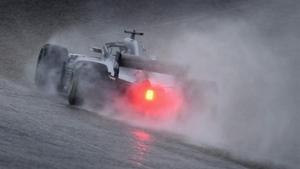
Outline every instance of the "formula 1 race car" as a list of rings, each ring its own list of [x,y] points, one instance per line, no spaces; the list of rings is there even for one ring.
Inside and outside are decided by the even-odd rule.
[[[70,54],[66,48],[60,46],[49,44],[44,45],[41,49],[38,58],[35,77],[35,82],[38,87],[45,90],[52,86],[57,91],[67,96],[70,105],[80,105],[92,101],[105,105],[110,104],[119,108],[122,112],[126,109],[148,117],[161,117],[176,113],[176,116],[182,112],[189,110],[204,111],[214,108],[215,105],[210,97],[216,93],[216,86],[215,82],[199,81],[187,78],[187,70],[178,65],[160,61],[140,54],[140,47],[135,37],[140,36],[144,34],[134,31],[123,31],[131,35],[122,41],[106,43],[102,48],[92,48],[92,51],[97,53],[97,56],[86,56],[78,54]]]

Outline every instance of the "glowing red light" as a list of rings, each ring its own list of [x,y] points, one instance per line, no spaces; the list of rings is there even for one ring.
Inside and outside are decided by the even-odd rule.
[[[147,89],[145,93],[145,100],[149,101],[153,101],[154,100],[155,94],[154,90],[150,89]]]
[[[181,95],[179,90],[173,89],[169,89],[164,87],[160,85],[153,85],[147,81],[137,83],[133,84],[128,88],[127,93],[127,97],[130,104],[128,105],[136,111],[136,112],[140,112],[144,114],[145,116],[153,118],[167,117],[168,116],[175,113],[181,107],[182,103]]]

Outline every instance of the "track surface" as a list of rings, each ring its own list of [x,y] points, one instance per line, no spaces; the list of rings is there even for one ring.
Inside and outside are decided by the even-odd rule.
[[[67,106],[65,99],[54,96],[46,96],[32,89],[26,89],[10,83],[10,81],[0,80],[0,168],[18,168],[22,169],[27,168],[57,168],[61,169],[66,168],[130,168],[168,168],[172,169],[193,168],[203,168],[207,169],[220,168],[225,169],[244,168],[244,167],[206,154],[194,148],[162,135],[138,128],[129,126],[120,122],[108,119],[89,112]]]

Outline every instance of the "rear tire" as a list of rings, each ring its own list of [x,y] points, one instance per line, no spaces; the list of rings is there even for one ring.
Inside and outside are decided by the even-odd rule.
[[[68,50],[65,48],[55,45],[47,44],[45,45],[44,45],[40,51],[36,68],[35,79],[35,83],[38,87],[42,89],[46,89],[48,87],[53,87],[57,91],[61,91],[62,89],[61,78],[63,69],[63,65],[66,60],[67,60],[68,56]]]
[[[82,103],[82,99],[79,94],[78,91],[78,80],[76,79],[77,80],[72,80],[70,89],[68,97],[68,101],[70,105],[81,105]]]
[[[96,95],[100,95],[103,94],[105,86],[109,86],[111,84],[109,79],[108,76],[108,71],[107,66],[99,63],[95,63],[83,62],[81,63],[77,63],[77,68],[74,68],[71,85],[69,89],[68,98],[69,104],[72,105],[81,105],[89,98],[87,97],[91,98]]]

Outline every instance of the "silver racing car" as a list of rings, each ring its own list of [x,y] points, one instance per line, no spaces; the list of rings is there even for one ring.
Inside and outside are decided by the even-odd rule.
[[[104,105],[110,104],[122,111],[125,109],[148,117],[166,117],[171,115],[180,116],[182,112],[195,111],[215,111],[216,104],[213,98],[216,94],[216,84],[213,82],[191,79],[187,77],[187,70],[178,65],[157,60],[142,54],[136,36],[141,36],[144,34],[134,31],[123,31],[131,35],[122,41],[105,43],[102,48],[92,48],[93,52],[97,53],[97,56],[88,56],[69,53],[68,49],[57,45],[49,44],[44,45],[41,49],[38,58],[35,77],[35,83],[41,89],[46,90],[50,87],[54,88],[57,92],[66,95],[70,105],[80,105],[92,101]]]

